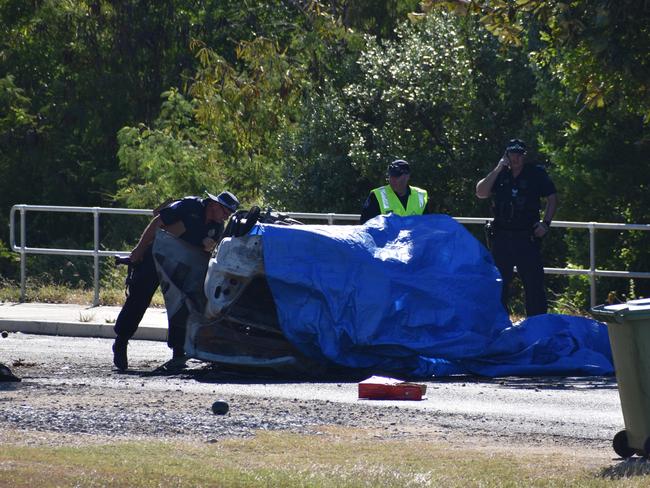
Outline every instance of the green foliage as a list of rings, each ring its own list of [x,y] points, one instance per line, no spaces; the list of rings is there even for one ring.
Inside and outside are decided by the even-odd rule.
[[[540,133],[541,148],[554,162],[554,172],[561,197],[560,215],[566,220],[641,223],[650,221],[646,199],[647,189],[650,184],[650,169],[644,162],[650,158],[650,145],[642,142],[647,130],[639,116],[619,106],[610,105],[600,110],[577,113],[575,99],[557,89],[557,81],[539,75],[535,100],[541,110],[536,122]],[[650,235],[646,232],[599,230],[596,236],[596,254],[599,268],[638,271],[648,269],[650,261],[643,251],[650,243]],[[580,263],[583,268],[588,267],[588,231],[580,231],[579,239],[574,233],[568,234],[566,256],[567,262]],[[603,294],[597,300],[603,301],[608,290],[617,290],[619,294],[626,293],[627,283],[623,280],[606,279],[599,287]],[[645,297],[650,293],[650,283],[643,279],[638,284],[639,293]],[[581,283],[571,282],[570,291]]]
[[[440,1],[434,0],[425,0],[424,7],[428,10],[443,6],[463,14],[470,12],[479,14],[486,28],[504,43],[526,48],[533,60],[546,68],[552,75],[577,96],[582,109],[603,108],[607,105],[622,105],[628,113],[642,116],[646,123],[650,122],[650,91],[648,87],[648,75],[650,64],[647,54],[647,48],[650,43],[650,31],[647,27],[650,20],[650,10],[645,2],[613,2],[606,0],[577,0],[570,2],[559,0],[501,0],[486,2],[471,0]]]
[[[18,254],[12,252],[7,244],[0,240],[0,276],[7,279],[15,279],[17,276],[17,272],[20,261],[20,258]]]
[[[271,198],[278,181],[279,168],[287,158],[285,141],[290,140],[305,116],[304,104],[326,81],[348,77],[349,59],[355,59],[355,54],[347,55],[348,40],[352,43],[358,38],[340,25],[334,15],[321,9],[319,4],[304,5],[301,9],[288,10],[278,1],[275,10],[262,3],[252,2],[241,5],[228,2],[218,9],[210,9],[207,17],[234,19],[234,27],[229,33],[239,40],[232,44],[215,46],[196,40],[192,44],[199,66],[189,85],[187,93],[192,107],[194,127],[182,127],[177,121],[169,120],[166,135],[143,128],[124,128],[120,133],[120,156],[122,168],[135,176],[120,180],[119,196],[133,204],[138,194],[150,195],[159,187],[161,195],[171,188],[183,189],[173,174],[168,185],[160,181],[171,161],[180,160],[192,166],[189,181],[224,186],[236,192],[243,201],[252,203]],[[253,21],[252,29],[240,30],[240,22]],[[193,140],[189,150],[178,140]],[[194,130],[197,137],[188,136],[188,130]]]
[[[517,47],[530,58],[535,74],[534,111],[526,118],[532,124],[542,157],[553,162],[553,170],[561,201],[558,218],[568,220],[631,222],[646,222],[649,218],[645,196],[650,177],[646,162],[650,154],[650,92],[647,87],[649,63],[647,53],[650,33],[647,28],[650,12],[642,3],[581,0],[572,2],[532,0],[483,2],[469,1],[432,1],[423,2],[425,9],[433,13],[441,6],[463,17],[479,15],[486,28],[505,45]],[[647,270],[650,263],[639,250],[647,246],[650,236],[599,230],[596,241],[599,269]],[[582,263],[580,267],[588,267],[585,254],[589,248],[586,234],[579,239],[568,233],[564,248],[555,246],[547,251],[552,257],[561,254],[567,263]],[[569,280],[567,295],[588,298],[583,292],[584,280]],[[627,284],[620,280],[615,284],[608,278],[600,288],[616,289],[624,294]],[[637,288],[644,294],[650,292],[650,285],[645,280]]]
[[[380,41],[368,36],[357,62],[359,74],[339,90],[334,82],[321,87],[320,92],[302,102],[306,108],[302,125],[287,141],[282,179],[269,187],[268,194],[271,201],[282,201],[288,207],[325,211],[357,212],[368,191],[384,182],[386,165],[393,159],[406,158],[413,166],[412,184],[428,189],[438,210],[457,214],[477,212],[473,186],[501,151],[503,142],[514,134],[521,135],[529,113],[532,77],[524,58],[501,48],[473,19],[462,20],[441,12],[420,21],[403,23],[396,31],[396,39]]]
[[[297,99],[295,94],[299,89],[299,81],[289,60],[276,41],[269,39],[259,38],[251,42],[242,43],[237,51],[237,58],[240,65],[238,70],[212,50],[204,46],[199,47],[197,55],[201,64],[190,93],[197,102],[196,117],[211,139],[216,141],[223,156],[225,177],[228,185],[249,201],[260,200],[261,190],[276,176],[275,167],[282,154],[277,143],[279,135],[290,129]]]
[[[530,142],[532,159],[547,163],[561,195],[558,219],[627,222],[648,222],[650,95],[648,88],[649,11],[643,2],[507,0],[480,2],[473,0],[330,0],[263,0],[55,1],[2,0],[0,8],[0,154],[0,220],[7,220],[10,207],[16,203],[153,207],[168,198],[230,188],[247,204],[269,204],[288,210],[356,213],[369,190],[384,183],[386,163],[397,157],[409,159],[413,167],[412,183],[428,190],[436,210],[457,215],[488,215],[488,210],[474,196],[474,184],[494,166],[507,139],[518,136]],[[650,266],[648,233],[597,232],[597,259],[600,268],[642,270]],[[554,232],[545,249],[553,266],[587,267],[587,231]],[[30,245],[51,245],[60,229],[70,235],[81,235],[89,225],[80,218],[59,223],[39,215],[30,219]],[[112,245],[128,249],[136,233],[109,220],[101,232]],[[588,298],[583,279],[552,282],[566,291],[564,308]],[[88,282],[88,269],[75,263],[78,278],[59,273],[61,264],[39,262],[54,280]],[[2,250],[0,272],[16,276],[16,262]],[[601,287],[630,295],[629,283],[607,281]],[[635,295],[649,294],[650,284],[643,280],[634,284]]]
[[[215,145],[211,144],[206,132],[197,127],[194,120],[194,105],[175,90],[163,94],[164,100],[159,117],[151,128],[144,126],[122,128],[118,133],[118,156],[125,177],[118,181],[120,188],[116,197],[129,207],[154,208],[166,199],[177,198],[186,195],[202,195],[204,190],[214,191],[223,186],[223,177],[219,165],[219,151]]]
[[[449,194],[449,183],[459,173],[449,170],[453,161],[464,160],[465,136],[472,104],[476,94],[471,72],[471,62],[461,38],[459,26],[449,16],[429,17],[426,23],[415,26],[405,24],[398,32],[399,40],[379,44],[370,44],[358,61],[364,76],[358,82],[347,87],[345,91],[352,115],[355,119],[353,143],[349,154],[361,172],[369,181],[383,182],[386,163],[400,156],[410,161],[414,171],[414,184]]]
[[[29,112],[30,100],[25,94],[25,90],[18,88],[15,84],[15,79],[13,75],[8,75],[4,78],[0,79],[0,134],[5,138],[12,136],[18,131],[35,126],[36,117]]]
[[[160,107],[159,94],[170,87],[182,87],[182,75],[190,75],[194,61],[187,47],[196,17],[202,10],[198,1],[162,0],[157,2],[123,1],[59,1],[25,2],[21,0],[0,1],[0,23],[4,27],[0,40],[0,73],[4,76],[0,89],[0,103],[2,107],[0,166],[4,175],[0,183],[0,207],[2,214],[14,203],[81,205],[109,204],[119,175],[116,155],[118,130],[126,124],[140,121],[146,124],[154,118]],[[5,111],[9,94],[10,110]]]
[[[7,186],[15,172],[13,160],[18,156],[15,148],[32,141],[36,136],[37,118],[30,111],[31,102],[24,90],[16,86],[14,76],[8,75],[0,79],[0,172],[3,176],[0,180],[0,202],[6,202],[4,205],[0,204],[0,220],[4,222],[8,221],[9,215],[9,203],[6,199],[8,191],[2,198],[2,187]],[[7,276],[12,273],[11,261],[4,250],[2,237],[9,237],[4,233],[0,235],[0,275]]]
[[[369,34],[378,39],[396,39],[396,27],[405,19],[406,15],[417,9],[419,5],[419,0],[386,0],[382,1],[370,0],[329,0],[328,4],[330,13],[335,20],[348,28]]]
[[[349,153],[354,141],[354,132],[350,126],[350,118],[344,99],[332,88],[321,94],[314,94],[303,101],[305,111],[299,131],[283,136],[282,147],[285,153],[281,163],[281,176],[270,182],[265,191],[265,197],[274,207],[285,210],[299,209],[303,211],[357,213],[363,187],[369,184],[362,176],[358,167],[354,165]]]

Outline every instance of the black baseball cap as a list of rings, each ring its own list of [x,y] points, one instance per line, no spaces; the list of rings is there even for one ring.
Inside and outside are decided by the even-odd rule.
[[[518,139],[511,139],[508,143],[506,148],[506,152],[511,153],[525,154],[527,149],[526,144],[522,140]]]
[[[408,162],[404,160],[395,160],[388,165],[387,172],[389,176],[400,176],[404,174],[410,174],[410,167]]]
[[[227,209],[234,213],[240,205],[239,201],[235,195],[228,191],[224,191],[217,195],[216,196],[206,191],[209,199],[218,203],[225,207]]]

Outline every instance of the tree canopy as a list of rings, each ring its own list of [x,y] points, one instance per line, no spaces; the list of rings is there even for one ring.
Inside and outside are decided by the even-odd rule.
[[[7,219],[10,207],[16,203],[153,207],[165,199],[228,188],[245,202],[296,211],[357,212],[368,191],[384,182],[386,165],[394,158],[407,158],[413,166],[412,184],[428,189],[437,212],[471,216],[488,215],[485,205],[474,197],[474,183],[495,165],[507,140],[517,136],[528,141],[534,161],[546,164],[561,193],[559,219],[628,222],[648,222],[650,92],[648,88],[650,10],[645,2],[506,0],[422,0],[219,0],[92,0],[0,0],[0,135],[0,218]],[[646,235],[609,233],[598,239],[600,267],[647,269]],[[566,231],[547,243],[554,265],[586,267],[585,235]],[[42,219],[34,238],[51,238],[58,230]],[[579,279],[561,284],[578,298],[585,288]],[[610,285],[629,292],[626,282]],[[0,234],[1,251],[8,237]],[[9,276],[16,267],[3,266]],[[636,292],[649,287],[636,283]]]

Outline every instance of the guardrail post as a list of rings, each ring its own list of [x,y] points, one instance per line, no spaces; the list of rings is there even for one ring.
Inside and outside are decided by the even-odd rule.
[[[94,252],[93,256],[94,260],[94,276],[93,280],[94,286],[94,293],[93,306],[95,307],[99,305],[99,208],[94,206],[93,211],[94,233]]]
[[[334,213],[328,213],[327,216],[328,223],[329,225],[333,225],[334,221]]]
[[[590,302],[592,308],[597,305],[596,300],[597,300],[596,291],[596,274],[595,276],[596,269],[595,230],[596,232],[595,223],[590,221],[589,226],[589,235],[590,257],[589,277],[590,279]]]
[[[20,282],[20,301],[24,302],[26,298],[26,253],[25,249],[26,245],[26,215],[25,217],[26,210],[23,205],[20,209],[20,227],[21,225],[20,234],[21,243],[20,258],[20,271],[21,275]]]

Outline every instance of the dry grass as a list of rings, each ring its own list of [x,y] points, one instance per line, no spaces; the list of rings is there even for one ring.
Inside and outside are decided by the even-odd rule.
[[[71,288],[61,285],[57,285],[27,282],[25,302],[78,304],[83,305],[92,305],[94,298],[94,290],[91,288]],[[104,288],[100,288],[100,295],[99,297],[100,305],[109,306],[121,306],[125,299],[124,288]],[[20,288],[17,284],[0,280],[0,302],[20,302]],[[164,307],[164,299],[159,289],[155,294],[152,301],[152,306],[157,307]]]
[[[370,432],[330,428],[313,435],[301,435],[283,432],[259,432],[254,438],[225,440],[204,444],[194,442],[160,441],[77,445],[73,447],[33,446],[14,444],[0,446],[0,485],[14,487],[49,486],[206,486],[243,487],[266,486],[299,487],[520,487],[644,487],[650,484],[650,471],[644,462],[614,464],[603,456],[597,459],[568,450],[549,453],[547,449],[528,448],[520,450],[509,448],[467,447],[470,443],[453,445],[443,440],[375,440]]]

